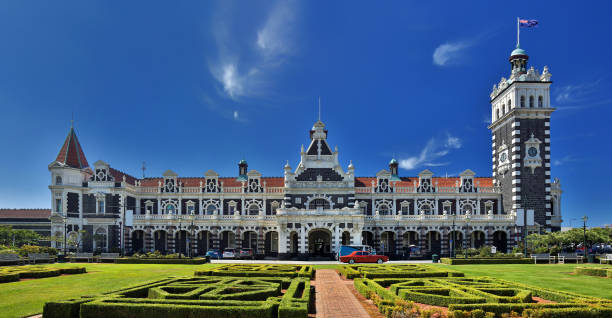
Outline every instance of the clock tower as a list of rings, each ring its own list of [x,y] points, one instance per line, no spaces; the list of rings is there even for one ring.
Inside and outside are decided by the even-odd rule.
[[[560,215],[553,216],[553,207],[551,196],[550,149],[550,117],[554,110],[550,104],[550,95],[551,75],[545,65],[541,73],[532,67],[528,68],[527,63],[529,58],[526,51],[517,46],[510,54],[511,73],[508,79],[502,77],[499,83],[494,86],[491,94],[492,124],[488,127],[492,134],[492,162],[494,182],[502,190],[503,213],[513,213],[518,209],[533,210],[535,221],[542,231],[551,231],[560,230],[561,220]]]

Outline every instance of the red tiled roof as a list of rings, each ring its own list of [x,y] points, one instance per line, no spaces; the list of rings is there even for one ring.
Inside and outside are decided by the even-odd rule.
[[[81,169],[85,168],[89,166],[83,151],[76,135],[74,128],[71,127],[70,131],[65,141],[56,158],[56,161],[65,164],[70,167]]]
[[[459,184],[460,180],[460,177],[433,177],[432,180],[434,187],[437,181],[437,186],[442,187],[453,187]],[[372,187],[371,181],[376,182],[376,177],[355,177],[355,187]],[[401,181],[397,181],[395,185],[404,187],[409,186],[414,186],[414,182],[416,181],[416,186],[419,186],[418,177],[401,177]],[[493,179],[489,177],[474,177],[474,183],[481,187],[493,187]]]
[[[128,174],[116,169],[112,168],[110,168],[110,173],[113,177],[116,183],[117,182],[122,182],[123,180],[123,176],[127,177],[126,178],[126,182],[133,185],[137,179],[134,177]]]
[[[49,218],[51,214],[51,209],[0,209],[0,218]]]
[[[262,177],[262,182],[266,181],[266,186],[269,187],[283,187],[284,185],[284,177]]]
[[[161,182],[163,185],[163,178],[144,178],[146,179],[141,179],[141,186],[146,187],[154,187],[158,186],[158,182]]]

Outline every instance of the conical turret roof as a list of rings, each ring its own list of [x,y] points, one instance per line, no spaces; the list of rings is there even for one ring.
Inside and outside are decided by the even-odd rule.
[[[55,161],[64,165],[74,168],[82,169],[90,166],[89,165],[79,142],[73,127],[72,126],[64,143],[57,156]]]

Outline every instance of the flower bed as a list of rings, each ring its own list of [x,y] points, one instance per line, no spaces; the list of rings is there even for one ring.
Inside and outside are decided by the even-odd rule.
[[[370,278],[408,278],[431,277],[461,277],[465,275],[461,272],[425,265],[403,264],[399,264],[397,265],[344,265],[340,267],[339,272],[348,279],[359,278],[357,277]]]
[[[42,312],[45,318],[56,318],[131,317],[135,318],[176,317],[216,317],[231,318],[235,317],[284,318],[294,317],[307,318],[313,295],[308,278],[270,277],[230,277],[208,276],[200,277],[168,278],[122,289],[114,292],[99,295],[46,303]]]
[[[354,280],[355,288],[364,296],[375,300],[380,311],[390,316],[400,301],[411,301],[429,305],[449,307],[449,317],[485,317],[485,313],[490,317],[501,317],[512,312],[522,313],[524,317],[612,317],[612,301],[565,292],[557,291],[491,278],[415,278],[411,279],[395,278],[374,279],[360,278]],[[536,296],[556,303],[535,303],[531,296]]]
[[[206,270],[201,270],[194,273],[195,276],[223,276],[246,277],[307,277],[311,279],[314,278],[315,270],[311,265],[284,265],[262,264],[227,264]]]
[[[10,267],[4,267],[0,269],[0,283],[19,281],[20,279],[29,278],[40,278],[58,276],[62,274],[77,274],[87,272],[85,267],[55,268],[53,268],[42,266],[12,266]]]
[[[462,258],[442,258],[440,261],[445,264],[452,265],[459,265],[482,264],[533,264],[533,259],[527,258],[502,257],[501,257],[499,258],[466,258],[468,259]]]

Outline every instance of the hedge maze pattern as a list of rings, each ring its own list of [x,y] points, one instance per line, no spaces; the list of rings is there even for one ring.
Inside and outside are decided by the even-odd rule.
[[[283,265],[261,264],[226,264],[208,270],[196,271],[194,276],[222,276],[245,277],[307,277],[311,279],[314,278],[315,271],[311,265]]]
[[[462,277],[465,275],[461,272],[455,271],[442,268],[424,265],[404,264],[398,264],[396,265],[345,265],[340,268],[340,274],[349,279],[357,278],[361,277],[366,278],[409,278],[432,277]]]
[[[20,279],[33,278],[40,278],[58,276],[65,274],[75,274],[86,273],[86,267],[54,268],[34,265],[35,266],[18,266],[4,267],[0,268],[0,283],[19,281]]]
[[[46,303],[43,312],[45,318],[65,317],[82,318],[105,317],[163,318],[174,317],[252,317],[269,318],[307,317],[314,295],[311,291],[309,278],[273,277],[235,277],[204,276],[196,277],[169,278],[132,287],[101,295],[85,297],[63,301]]]
[[[374,293],[383,300],[377,304],[380,311],[388,315],[398,300],[410,301],[430,305],[448,307],[450,313],[457,312],[457,317],[465,317],[460,314],[475,311],[479,311],[492,313],[497,317],[513,312],[522,313],[525,317],[533,317],[529,314],[539,317],[612,317],[612,300],[607,300],[570,293],[535,287],[487,277],[477,278],[447,277],[449,278],[379,278],[375,279],[359,278],[354,280],[355,288],[363,295],[371,298]],[[545,303],[539,303],[534,300],[534,296],[550,301]]]

